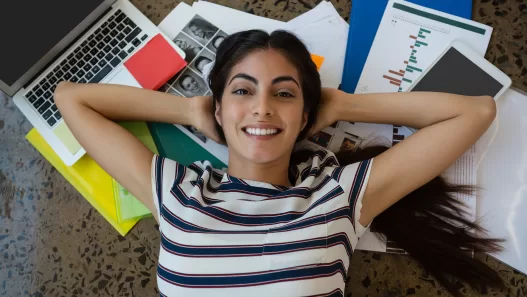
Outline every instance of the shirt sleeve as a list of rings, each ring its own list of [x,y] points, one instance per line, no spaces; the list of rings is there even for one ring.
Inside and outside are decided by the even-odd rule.
[[[162,218],[160,211],[165,195],[169,194],[172,188],[173,187],[186,181],[189,177],[187,167],[175,161],[158,155],[154,155],[152,160],[151,171],[152,190],[154,202],[157,212],[158,218]]]
[[[333,177],[339,181],[339,183],[346,194],[348,200],[347,202],[350,207],[351,217],[355,235],[359,238],[363,235],[371,223],[366,227],[359,223],[361,214],[362,202],[369,178],[373,159],[367,160],[336,168],[333,173]]]

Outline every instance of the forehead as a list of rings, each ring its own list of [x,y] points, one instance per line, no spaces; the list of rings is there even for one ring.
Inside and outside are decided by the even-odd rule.
[[[244,73],[254,77],[255,78],[260,81],[269,82],[273,79],[279,76],[290,76],[294,78],[298,81],[300,81],[298,71],[294,65],[279,51],[274,49],[267,49],[263,50],[257,50],[252,52],[245,57],[233,67],[229,76],[229,80],[235,75],[239,73]]]

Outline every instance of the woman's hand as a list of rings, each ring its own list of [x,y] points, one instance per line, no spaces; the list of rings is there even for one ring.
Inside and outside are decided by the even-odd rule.
[[[213,100],[212,96],[198,96],[188,99],[192,100],[193,112],[192,126],[199,130],[201,132],[207,137],[219,143],[222,143],[219,137],[216,132],[215,127],[215,123],[213,107]]]
[[[320,106],[315,124],[313,126],[307,136],[311,136],[334,123],[339,120],[338,115],[338,109],[339,105],[338,103],[341,97],[342,91],[332,88],[322,88],[322,96]]]

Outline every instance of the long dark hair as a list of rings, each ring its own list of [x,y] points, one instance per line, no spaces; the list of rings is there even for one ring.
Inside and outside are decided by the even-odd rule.
[[[472,193],[473,187],[453,185],[446,182],[442,177],[438,176],[400,200],[375,218],[372,225],[380,235],[393,241],[412,256],[444,286],[455,296],[460,296],[455,280],[462,280],[474,287],[503,287],[503,281],[495,271],[482,262],[472,257],[470,251],[495,252],[500,250],[499,240],[486,238],[478,236],[484,231],[478,224],[465,220],[463,204],[452,196],[456,193]],[[321,83],[319,74],[304,44],[293,34],[283,31],[275,31],[271,34],[258,30],[238,32],[226,38],[218,49],[215,64],[209,76],[209,84],[213,94],[214,110],[217,104],[221,104],[222,96],[231,68],[254,50],[271,49],[279,50],[298,70],[304,99],[304,109],[308,116],[306,127],[299,135],[299,140],[304,138],[315,122],[321,97]],[[343,166],[376,157],[389,148],[384,146],[371,146],[350,151],[336,153],[339,164]],[[291,155],[291,165],[296,165],[310,157],[310,152],[300,151]],[[225,137],[220,126],[216,122],[216,130],[224,142]]]

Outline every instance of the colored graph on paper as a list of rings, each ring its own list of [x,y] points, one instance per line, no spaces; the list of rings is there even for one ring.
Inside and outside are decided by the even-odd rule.
[[[430,9],[404,1],[392,0],[388,4],[371,48],[356,89],[354,93],[396,92],[405,91],[430,65],[444,50],[453,40],[459,40],[467,44],[483,56],[486,51],[492,32],[492,28],[485,25]]]

